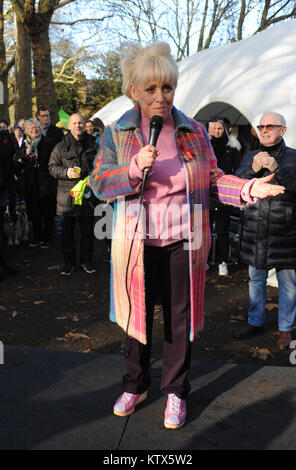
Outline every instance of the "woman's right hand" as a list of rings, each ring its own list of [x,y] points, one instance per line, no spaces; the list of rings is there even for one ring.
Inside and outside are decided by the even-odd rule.
[[[32,146],[28,146],[26,149],[26,155],[29,155],[32,150]]]
[[[143,171],[147,168],[151,168],[153,164],[155,159],[159,154],[160,152],[155,149],[156,148],[151,145],[146,145],[145,147],[141,148],[141,149],[138,154],[137,159],[137,164],[140,170]]]

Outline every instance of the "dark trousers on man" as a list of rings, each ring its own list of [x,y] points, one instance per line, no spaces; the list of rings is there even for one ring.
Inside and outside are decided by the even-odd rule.
[[[80,231],[80,246],[79,263],[82,265],[90,265],[92,261],[94,245],[94,216],[86,217],[64,216],[62,218],[62,252],[65,266],[76,267],[76,244],[75,237],[76,223],[78,223]]]
[[[148,387],[151,381],[149,372],[152,343],[152,333],[154,308],[160,287],[164,321],[164,344],[163,365],[161,383],[161,390],[164,394],[173,393],[181,398],[185,398],[191,389],[187,378],[191,361],[190,324],[190,289],[189,266],[189,253],[183,247],[183,241],[163,247],[157,247],[145,246],[144,253],[145,284],[147,345],[144,345],[135,339],[128,336],[126,340],[126,359],[127,373],[123,379],[125,391],[131,393],[143,393]]]

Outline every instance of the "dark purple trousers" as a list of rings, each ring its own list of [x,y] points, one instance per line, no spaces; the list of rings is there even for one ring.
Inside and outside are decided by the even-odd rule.
[[[190,391],[190,385],[187,379],[191,361],[190,320],[190,289],[189,266],[189,254],[183,247],[183,241],[163,247],[157,247],[145,246],[144,253],[146,312],[146,322],[147,344],[143,344],[127,335],[125,347],[127,374],[123,377],[124,391],[131,393],[142,393],[148,389],[151,380],[149,371],[152,342],[153,315],[156,302],[161,302],[163,307],[164,323],[164,344],[163,365],[161,381],[161,390],[164,394],[173,393],[184,399]]]

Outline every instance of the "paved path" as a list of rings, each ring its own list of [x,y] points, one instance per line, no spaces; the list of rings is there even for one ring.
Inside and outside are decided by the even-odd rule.
[[[28,449],[57,450],[121,450],[172,451],[260,449],[296,449],[295,415],[296,409],[296,366],[284,367],[226,364],[210,364],[193,362],[191,373],[192,390],[188,399],[188,418],[185,426],[178,430],[167,430],[162,426],[166,398],[159,392],[160,384],[161,362],[152,363],[152,382],[147,400],[137,407],[137,411],[127,419],[113,416],[112,409],[114,401],[121,392],[121,377],[124,370],[123,357],[112,355],[90,354],[12,347],[6,346],[4,353],[4,364],[0,366],[0,450]]]

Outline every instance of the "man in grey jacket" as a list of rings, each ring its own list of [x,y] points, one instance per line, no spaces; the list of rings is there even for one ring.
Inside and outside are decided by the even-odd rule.
[[[78,221],[80,229],[80,266],[89,274],[96,272],[92,264],[94,241],[94,210],[97,200],[89,189],[86,191],[82,201],[82,205],[76,205],[73,197],[71,196],[70,191],[78,181],[87,177],[91,172],[93,168],[93,162],[98,149],[95,138],[85,132],[85,126],[83,117],[78,114],[74,114],[70,116],[68,127],[70,131],[63,140],[56,145],[51,155],[49,163],[49,170],[52,176],[58,180],[57,201],[57,215],[62,216],[62,249],[64,261],[64,267],[61,274],[67,276],[71,275],[76,266],[75,233],[76,220]]]

